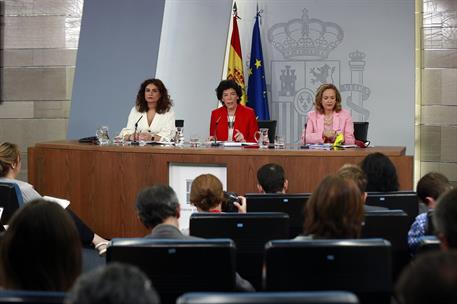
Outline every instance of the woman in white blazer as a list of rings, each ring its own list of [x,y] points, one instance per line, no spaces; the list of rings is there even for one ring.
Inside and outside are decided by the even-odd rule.
[[[146,79],[141,85],[136,98],[136,104],[131,110],[128,119],[127,126],[118,134],[126,140],[134,140],[135,124],[138,124],[136,134],[137,140],[152,141],[169,141],[174,137],[175,131],[175,115],[172,107],[172,103],[166,87],[160,79]]]

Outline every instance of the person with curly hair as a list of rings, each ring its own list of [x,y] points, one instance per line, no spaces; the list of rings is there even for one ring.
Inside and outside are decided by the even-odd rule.
[[[175,133],[175,114],[172,107],[172,103],[167,89],[161,80],[154,78],[145,80],[141,85],[136,98],[136,104],[131,110],[128,119],[127,126],[120,132],[119,136],[127,140],[162,141],[170,141],[173,137]],[[135,135],[135,126],[137,123],[137,132]]]

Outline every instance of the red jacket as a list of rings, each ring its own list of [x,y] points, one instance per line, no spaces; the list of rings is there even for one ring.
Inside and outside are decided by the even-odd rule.
[[[232,140],[235,141],[234,137],[237,129],[242,133],[244,137],[247,142],[255,142],[254,134],[258,129],[257,121],[256,119],[254,109],[238,104],[235,115],[234,129],[233,136]],[[216,136],[217,140],[224,141],[228,141],[228,115],[227,108],[224,106],[220,107],[220,108],[213,110],[211,114],[210,129],[210,136]]]

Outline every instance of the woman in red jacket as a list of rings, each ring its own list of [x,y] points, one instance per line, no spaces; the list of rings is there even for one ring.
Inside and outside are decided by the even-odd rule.
[[[242,93],[241,87],[234,80],[222,80],[216,90],[217,97],[221,102],[223,106],[212,111],[211,115],[210,130],[210,138],[222,141],[255,142],[254,135],[258,128],[254,110],[246,106],[239,104]]]

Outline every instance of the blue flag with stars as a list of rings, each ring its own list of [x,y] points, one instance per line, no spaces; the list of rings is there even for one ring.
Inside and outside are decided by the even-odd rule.
[[[257,13],[256,19],[253,31],[251,49],[251,53],[249,70],[248,72],[249,76],[247,94],[248,101],[247,105],[254,109],[259,120],[268,120],[270,119],[266,86],[264,65],[261,41],[259,25],[259,13]]]

